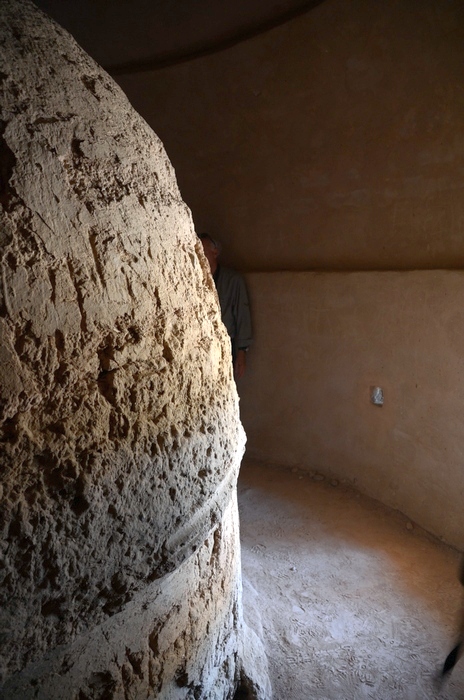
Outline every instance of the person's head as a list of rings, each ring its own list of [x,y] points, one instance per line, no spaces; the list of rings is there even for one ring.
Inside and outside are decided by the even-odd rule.
[[[218,257],[220,252],[218,243],[207,233],[200,233],[199,237],[202,243],[205,255],[209,262],[212,274],[216,271],[218,263]]]

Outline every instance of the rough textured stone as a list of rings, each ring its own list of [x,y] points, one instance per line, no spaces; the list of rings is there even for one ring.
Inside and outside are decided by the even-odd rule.
[[[231,562],[235,564],[239,550],[236,501],[234,497],[224,515],[224,529],[220,536],[215,533],[202,544],[197,551],[170,575],[148,586],[128,603],[121,612],[87,633],[80,636],[72,643],[59,648],[43,660],[30,664],[23,673],[12,676],[5,685],[6,696],[12,700],[19,700],[30,697],[46,700],[51,698],[83,700],[87,698],[138,699],[143,697],[169,699],[180,698],[232,698],[235,679],[242,667],[237,652],[237,631],[241,626],[240,600],[235,577],[231,575]],[[255,695],[263,700],[268,696]]]
[[[240,673],[237,658],[240,625],[239,558],[235,487],[244,441],[231,369],[229,342],[219,316],[213,284],[194,233],[190,213],[180,196],[172,168],[158,138],[134,111],[118,87],[63,31],[26,0],[0,0],[0,213],[1,285],[0,289],[1,535],[0,641],[3,693],[10,698],[230,698]]]

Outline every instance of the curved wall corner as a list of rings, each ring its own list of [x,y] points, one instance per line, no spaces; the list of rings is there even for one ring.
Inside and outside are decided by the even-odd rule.
[[[0,0],[0,100],[0,219],[0,361],[1,538],[0,635],[2,698],[120,698],[124,697],[231,698],[240,672],[241,599],[236,480],[245,440],[240,422],[228,342],[203,254],[196,244],[191,215],[180,195],[172,168],[161,143],[111,79],[77,46],[73,39],[26,0]]]
[[[461,400],[464,390],[462,355],[464,329],[462,303],[464,292],[464,271],[418,270],[409,272],[269,273],[247,275],[247,283],[253,303],[255,338],[246,382],[241,387],[241,416],[248,435],[247,457],[258,461],[315,472],[346,483],[402,513],[424,529],[461,551],[464,546],[464,512],[462,507],[464,439],[461,422]],[[372,403],[372,387],[381,386],[385,398],[382,406]],[[277,364],[275,349],[286,346],[286,364]]]
[[[464,267],[462,177],[464,161],[464,142],[461,138],[463,108],[462,3],[431,0],[386,0],[380,2],[325,0],[305,14],[228,49],[159,70],[117,75],[117,79],[135,106],[164,141],[175,166],[183,194],[192,209],[197,227],[220,239],[228,264],[247,272],[440,269]]]

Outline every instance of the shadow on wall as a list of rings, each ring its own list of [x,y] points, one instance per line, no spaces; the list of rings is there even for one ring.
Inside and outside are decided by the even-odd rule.
[[[461,549],[464,518],[459,495],[464,487],[461,455],[464,451],[459,401],[464,390],[461,364],[464,333],[460,303],[464,290],[463,272],[425,271],[402,273],[266,273],[246,275],[253,304],[255,339],[247,378],[241,386],[241,415],[247,434],[247,456],[267,462],[311,470],[348,481],[367,494],[406,514],[409,518],[448,543]],[[371,386],[381,386],[385,392],[382,408],[371,404]]]

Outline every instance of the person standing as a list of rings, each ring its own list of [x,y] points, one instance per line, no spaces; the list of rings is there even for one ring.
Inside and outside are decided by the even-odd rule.
[[[231,339],[234,376],[237,381],[245,375],[247,353],[252,341],[252,330],[248,296],[245,280],[239,273],[232,269],[220,265],[218,260],[220,251],[218,244],[208,233],[200,233],[199,237],[202,243],[205,255],[208,260],[219,298],[222,320]]]

